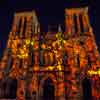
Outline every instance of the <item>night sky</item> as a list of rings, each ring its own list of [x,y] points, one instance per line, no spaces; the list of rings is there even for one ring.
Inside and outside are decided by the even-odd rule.
[[[99,44],[100,38],[100,27],[99,29],[100,23],[100,15],[99,11],[100,7],[100,0],[39,0],[41,1],[37,0],[36,1],[34,0],[0,0],[0,57],[3,55],[3,51],[6,46],[6,44],[9,32],[11,28],[11,25],[13,21],[13,16],[16,11],[25,11],[36,10],[37,15],[40,23],[41,24],[41,28],[43,32],[47,32],[48,28],[48,25],[55,24],[53,25],[60,24],[64,24],[64,9],[67,8],[72,7],[76,7],[89,6],[89,13],[91,25],[92,25],[96,40],[98,46],[100,46]]]

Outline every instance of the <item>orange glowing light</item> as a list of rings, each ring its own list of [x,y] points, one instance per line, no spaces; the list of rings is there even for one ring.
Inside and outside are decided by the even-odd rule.
[[[47,47],[45,46],[47,45],[43,44],[40,46],[44,49]]]

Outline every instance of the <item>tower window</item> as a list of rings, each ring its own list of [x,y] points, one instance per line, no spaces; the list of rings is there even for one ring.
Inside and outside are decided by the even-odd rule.
[[[78,29],[77,24],[78,26],[77,21],[77,16],[76,15],[72,16],[74,17],[74,23],[75,33],[79,32],[78,31]]]
[[[26,18],[25,16],[24,21],[23,33],[24,34],[25,34],[26,28]],[[22,35],[24,36],[26,35]]]
[[[18,25],[18,33],[19,35],[20,31],[22,19],[20,17]]]
[[[82,34],[84,31],[83,23],[82,19],[82,15],[79,15],[80,24],[81,32]]]

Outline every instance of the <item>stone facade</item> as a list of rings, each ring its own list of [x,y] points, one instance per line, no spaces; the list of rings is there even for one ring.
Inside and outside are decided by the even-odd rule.
[[[18,100],[82,100],[82,99],[84,95],[84,81],[86,80],[91,83],[86,84],[88,85],[92,85],[89,87],[93,89],[91,91],[91,95],[88,99],[90,100],[90,97],[97,98],[94,100],[99,100],[100,96],[100,87],[99,83],[100,83],[99,79],[99,75],[92,75],[87,72],[90,70],[94,70],[96,71],[99,67],[100,69],[100,58],[98,50],[93,33],[92,28],[89,22],[88,11],[88,7],[83,7],[85,8],[75,8],[65,9],[65,31],[63,32],[60,25],[58,25],[58,32],[52,32],[50,31],[41,35],[40,26],[36,15],[34,11],[28,12],[19,12],[15,13],[14,19],[7,43],[6,49],[5,49],[3,58],[2,59],[0,65],[0,98],[15,98]]]

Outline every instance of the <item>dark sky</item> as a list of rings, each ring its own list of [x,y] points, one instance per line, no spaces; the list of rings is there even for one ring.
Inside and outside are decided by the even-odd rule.
[[[11,28],[11,26],[13,19],[14,12],[19,11],[28,11],[34,9],[35,9],[38,16],[39,22],[40,22],[42,27],[42,31],[47,31],[48,25],[49,24],[63,24],[64,22],[64,9],[70,7],[76,7],[89,6],[89,11],[90,21],[93,28],[96,39],[97,44],[99,44],[100,38],[100,30],[99,26],[100,20],[100,15],[99,11],[100,7],[100,0],[35,0],[37,1],[33,0],[0,0],[0,56],[2,56],[4,48],[5,48],[9,32]]]

